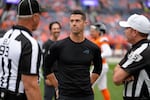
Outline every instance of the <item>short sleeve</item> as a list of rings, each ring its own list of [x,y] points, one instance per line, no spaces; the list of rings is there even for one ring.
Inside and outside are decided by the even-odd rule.
[[[140,53],[141,52],[133,52],[127,53],[125,57],[123,58],[119,64],[121,67],[123,69],[130,74],[133,74],[140,71],[140,70],[145,68],[148,64],[149,63],[148,59],[150,59],[150,57],[146,54],[148,53],[146,49],[144,50]]]
[[[56,42],[52,44],[47,52],[47,55],[46,53],[44,60],[45,58],[44,63],[43,70],[45,74],[44,76],[48,75],[48,74],[52,73],[52,67],[54,63],[55,63],[57,58],[58,58],[58,52],[59,54],[58,49],[57,42]]]
[[[41,61],[41,50],[37,42],[33,41],[31,44],[31,42],[27,42],[22,49],[22,51],[20,59],[20,72],[24,74],[35,75],[39,74],[39,69]]]
[[[93,61],[94,67],[93,73],[96,73],[100,75],[100,74],[102,70],[102,60],[100,48],[97,47],[94,52],[94,57]]]

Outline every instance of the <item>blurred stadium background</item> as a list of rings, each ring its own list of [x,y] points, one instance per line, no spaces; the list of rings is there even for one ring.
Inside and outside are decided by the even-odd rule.
[[[38,40],[41,45],[48,39],[49,30],[48,27],[49,23],[56,20],[60,22],[62,26],[62,30],[60,38],[61,39],[69,35],[69,23],[68,25],[69,19],[69,12],[74,9],[83,9],[87,15],[88,24],[85,30],[85,34],[88,38],[89,32],[89,26],[94,23],[97,22],[102,22],[106,25],[107,29],[108,37],[110,41],[111,46],[113,50],[113,56],[109,58],[108,59],[110,65],[110,69],[108,73],[108,86],[110,90],[111,94],[112,100],[121,100],[122,94],[122,87],[116,87],[112,82],[112,72],[115,65],[115,64],[119,62],[122,57],[126,52],[127,48],[128,49],[129,45],[124,37],[123,30],[123,29],[119,27],[118,22],[121,20],[127,19],[128,16],[134,13],[142,14],[146,16],[150,19],[150,0],[37,0],[41,5],[41,11],[42,9],[41,17],[41,21],[38,28],[39,29],[34,32],[34,37]],[[2,36],[6,30],[16,23],[16,5],[18,4],[19,0],[0,0],[0,36]],[[96,86],[95,88],[95,100],[102,100],[102,97],[97,88]],[[43,89],[43,84],[41,84],[41,89]]]
[[[60,39],[64,38],[65,37],[69,34],[69,27],[68,22],[69,20],[68,15],[69,17],[69,12],[74,9],[82,9],[86,12],[88,19],[88,24],[85,30],[85,35],[87,35],[88,37],[89,31],[89,26],[94,23],[97,22],[102,22],[106,24],[108,36],[109,37],[111,46],[114,51],[114,56],[122,56],[128,48],[128,45],[124,37],[123,30],[123,29],[118,26],[118,21],[126,19],[128,16],[134,13],[143,14],[149,18],[150,18],[150,0],[37,0],[40,2],[41,6],[42,13],[41,14],[41,22],[40,22],[38,30],[34,32],[34,36],[41,44],[47,40],[49,31],[48,28],[49,23],[53,21],[59,21],[62,25],[63,28],[61,34]],[[19,1],[20,0],[0,0],[0,31],[1,35],[14,24],[16,23],[16,6]]]

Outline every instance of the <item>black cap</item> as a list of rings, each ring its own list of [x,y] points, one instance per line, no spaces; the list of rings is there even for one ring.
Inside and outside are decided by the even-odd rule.
[[[17,15],[20,16],[24,16],[33,15],[35,13],[40,13],[40,7],[38,2],[36,1],[38,0],[21,0],[18,5],[17,10]]]

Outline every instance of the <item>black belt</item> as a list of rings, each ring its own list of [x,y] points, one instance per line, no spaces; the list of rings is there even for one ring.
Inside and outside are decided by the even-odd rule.
[[[16,93],[12,91],[2,88],[0,88],[0,92],[3,92],[8,93],[14,95],[24,95],[26,93]]]
[[[16,93],[6,89],[8,89],[0,88],[0,97],[1,99],[0,100],[5,100],[6,99],[6,100],[11,100],[11,99],[14,100],[14,98],[16,98],[16,100],[21,100],[22,99],[22,100],[27,100],[26,97],[25,93]],[[6,98],[10,98],[10,99],[6,99]],[[21,99],[18,98],[21,98]],[[23,99],[22,99],[23,98]]]

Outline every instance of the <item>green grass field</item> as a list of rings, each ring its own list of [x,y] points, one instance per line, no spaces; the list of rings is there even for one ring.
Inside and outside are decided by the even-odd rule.
[[[109,64],[109,69],[108,74],[107,78],[108,76],[108,87],[110,91],[111,99],[112,100],[123,100],[122,97],[122,92],[123,86],[115,86],[112,80],[113,70],[116,64]],[[95,100],[103,100],[103,98],[96,85],[94,89],[95,96]],[[41,81],[40,88],[41,86],[42,96],[43,94],[43,81]]]
[[[108,84],[107,82],[108,86],[109,91],[110,89],[111,100],[124,100],[122,98],[122,94],[123,86],[117,86],[113,83],[112,78],[113,74],[113,70],[116,64],[109,64],[109,69],[107,77],[108,77]],[[94,89],[95,93],[95,100],[103,100],[103,98],[96,85]]]

